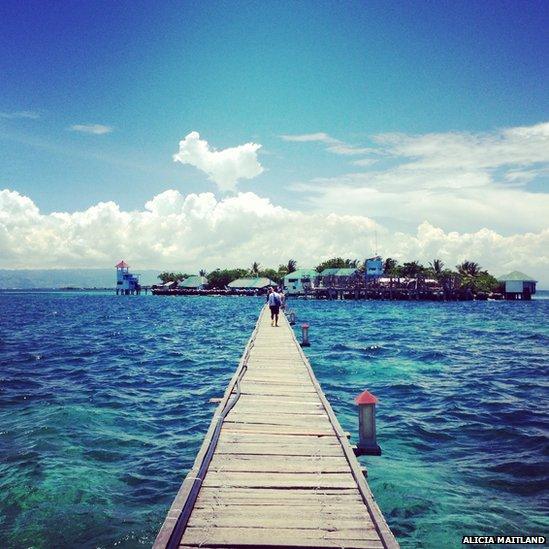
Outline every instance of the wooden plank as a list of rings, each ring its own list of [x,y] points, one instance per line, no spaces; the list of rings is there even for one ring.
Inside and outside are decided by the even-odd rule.
[[[283,385],[277,384],[244,381],[240,385],[240,390],[242,394],[270,395],[281,396],[287,396],[292,397],[296,395],[304,395],[308,397],[311,395],[316,395],[316,391],[310,386],[298,385],[291,383]]]
[[[327,488],[312,492],[309,490],[295,490],[291,491],[278,488],[257,490],[243,488],[225,489],[227,488],[213,489],[201,489],[198,500],[202,498],[237,498],[253,500],[257,498],[263,500],[268,499],[279,500],[281,499],[290,500],[318,502],[332,502],[338,500],[351,500],[361,502],[360,493],[356,487],[351,489],[335,490]]]
[[[227,443],[219,442],[217,452],[220,454],[231,454],[235,455],[244,454],[267,455],[304,456],[341,456],[341,451],[338,446],[300,445],[288,444],[284,445],[278,444],[236,443]]]
[[[296,508],[289,506],[285,507],[269,508],[258,506],[254,512],[250,514],[250,509],[244,506],[235,505],[230,507],[222,506],[218,506],[210,509],[204,508],[198,508],[193,511],[193,519],[205,517],[209,515],[214,517],[223,518],[233,517],[235,522],[242,522],[238,519],[246,519],[251,515],[263,521],[270,519],[287,519],[291,518],[298,519],[302,517],[306,518],[309,522],[318,521],[330,521],[341,517],[341,506],[332,508],[327,506],[323,507],[303,508],[299,508],[299,514],[296,514]],[[373,529],[373,524],[367,511],[363,506],[351,505],[343,508],[346,512],[345,520],[362,523],[355,527],[363,526],[368,529]],[[317,525],[322,529],[322,525]]]
[[[258,395],[251,395],[243,394],[238,401],[238,411],[244,408],[251,407],[256,413],[262,413],[264,409],[271,408],[278,408],[282,412],[290,413],[297,415],[303,412],[314,412],[319,413],[326,417],[324,410],[321,403],[314,399],[314,396],[301,398],[297,396],[282,396]]]
[[[222,502],[212,500],[208,501],[197,500],[193,514],[203,511],[212,515],[219,514],[229,515],[237,513],[250,513],[250,507],[255,508],[254,515],[261,517],[280,517],[287,516],[311,518],[321,516],[328,518],[343,517],[351,519],[356,518],[366,521],[365,524],[373,524],[367,511],[360,501],[336,502],[331,505],[316,503],[307,506],[306,500],[283,500],[283,504],[273,500],[259,500],[255,499],[253,504],[246,501],[231,500],[231,505],[226,505]]]
[[[198,545],[202,547],[221,546],[229,547],[256,546],[288,546],[293,547],[297,545],[315,547],[340,547],[361,549],[370,548],[379,548],[383,547],[376,532],[359,528],[330,532],[318,530],[274,528],[246,528],[188,527],[182,539],[182,545]]]
[[[194,510],[189,522],[189,527],[221,527],[244,528],[275,528],[310,529],[333,532],[338,530],[358,529],[374,532],[375,528],[368,514],[358,515],[348,515],[342,518],[339,514],[321,513],[297,514],[288,512],[273,513],[272,509],[265,509],[260,513],[247,509],[237,508],[230,511],[224,510],[215,513],[205,509]]]
[[[283,488],[287,489],[292,488],[298,489],[307,488],[307,489],[322,488],[338,489],[345,488],[354,488],[356,485],[352,476],[347,473],[300,473],[278,472],[266,474],[259,472],[221,472],[209,471],[203,483],[203,487],[232,487],[255,488]]]
[[[306,437],[324,437],[329,436],[336,437],[331,426],[325,427],[290,426],[280,425],[259,424],[241,423],[231,423],[225,422],[223,429],[224,433],[251,433],[271,435],[284,435]]]
[[[311,387],[310,382],[304,381],[297,382],[293,379],[289,380],[283,379],[273,379],[273,377],[264,378],[261,376],[261,372],[248,371],[246,374],[245,379],[241,385],[244,383],[248,383],[256,385],[263,385],[267,387],[281,388],[282,389],[289,387],[297,389],[303,388],[309,392]]]
[[[283,414],[282,412],[275,414],[267,412],[256,410],[255,413],[240,408],[242,407],[235,407],[227,416],[226,420],[230,421],[234,418],[253,419],[253,422],[260,422],[263,420],[268,419],[270,423],[275,423],[279,421],[285,423],[289,421],[294,422],[301,422],[307,424],[321,423],[331,425],[324,414],[320,413],[314,413],[314,410],[309,410],[310,413],[305,416],[295,413],[287,413]]]
[[[335,446],[339,448],[339,440],[333,433],[326,435],[315,435],[294,433],[288,434],[281,431],[266,433],[262,430],[255,431],[251,429],[249,430],[235,431],[234,428],[238,424],[224,424],[221,431],[220,442],[227,443],[231,442],[237,444],[243,443],[248,444],[252,443],[259,444],[263,444],[294,445],[298,446],[303,445],[307,446],[322,447]],[[258,426],[248,425],[244,427],[258,427],[262,428],[265,426]]]
[[[235,457],[225,457],[215,456],[210,465],[210,470],[217,471],[231,471],[282,472],[348,472],[348,465],[346,461],[339,457],[326,457],[315,460],[307,457],[299,456],[295,456],[291,459],[285,456],[253,456],[242,455]]]
[[[270,376],[265,374],[264,372],[260,373],[248,372],[245,377],[246,382],[257,384],[266,384],[271,385],[274,387],[284,387],[288,386],[295,387],[311,387],[307,380],[298,376],[287,375],[283,376],[277,374]]]

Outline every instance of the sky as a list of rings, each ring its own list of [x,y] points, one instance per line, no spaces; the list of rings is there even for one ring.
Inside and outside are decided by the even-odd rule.
[[[9,2],[0,2],[0,268],[110,267],[122,258],[137,268],[170,268],[188,271],[259,263],[275,266],[292,258],[306,268],[334,255],[363,259],[377,253],[404,261],[442,259],[449,267],[469,258],[498,275],[518,268],[549,286],[549,4],[543,1],[423,2],[205,2]]]

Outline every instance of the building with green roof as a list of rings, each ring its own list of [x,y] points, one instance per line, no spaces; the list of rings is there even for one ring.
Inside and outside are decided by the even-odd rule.
[[[339,288],[348,286],[355,279],[360,276],[359,270],[356,268],[326,268],[320,274],[319,281],[319,285],[325,288]]]
[[[298,269],[297,270],[287,274],[284,278],[283,287],[284,285],[284,292],[290,295],[303,295],[316,287],[316,281],[320,275],[315,269]]]
[[[257,290],[259,291],[264,290],[270,286],[275,287],[278,285],[268,278],[264,277],[255,277],[253,278],[240,278],[233,281],[229,283],[227,287],[230,289],[239,290]]]
[[[519,271],[515,271],[498,277],[497,281],[504,283],[505,291],[505,299],[515,300],[518,299],[529,300],[532,295],[536,293],[536,285],[537,281],[531,277]]]
[[[193,275],[180,282],[179,285],[180,288],[191,289],[195,289],[199,290],[203,289],[207,286],[208,282],[207,278],[204,276]]]

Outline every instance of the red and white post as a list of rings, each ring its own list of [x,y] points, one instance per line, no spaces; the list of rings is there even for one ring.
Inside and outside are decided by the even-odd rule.
[[[356,397],[355,402],[358,406],[359,426],[359,442],[355,453],[358,455],[381,455],[381,449],[377,443],[376,436],[375,408],[378,400],[374,395],[366,390]]]

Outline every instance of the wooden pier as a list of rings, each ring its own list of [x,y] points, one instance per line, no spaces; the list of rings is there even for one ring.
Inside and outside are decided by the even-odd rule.
[[[346,434],[342,429],[284,315],[280,317],[280,327],[271,327],[268,307],[264,307],[237,369],[217,409],[193,467],[185,479],[156,538],[154,548],[189,547],[222,548],[278,547],[397,548],[398,544],[373,498]]]

